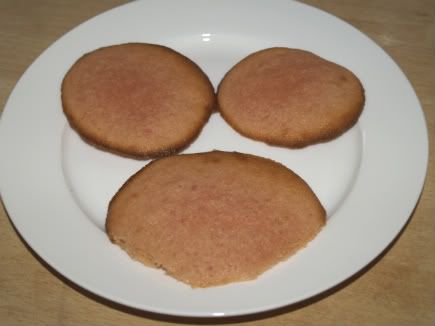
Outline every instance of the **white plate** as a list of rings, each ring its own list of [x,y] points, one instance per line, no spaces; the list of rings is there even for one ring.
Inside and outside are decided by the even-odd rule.
[[[374,259],[395,237],[407,221],[418,199],[425,176],[428,155],[427,132],[423,115],[415,94],[407,79],[388,55],[364,35],[339,19],[316,9],[296,2],[281,0],[268,1],[234,0],[207,1],[195,0],[152,0],[131,3],[102,14],[77,27],[52,45],[34,62],[21,78],[9,99],[2,117],[0,135],[2,158],[0,165],[1,194],[11,219],[27,243],[47,262],[66,277],[86,289],[111,300],[139,309],[168,314],[191,316],[226,316],[258,312],[294,303],[319,293],[346,279]],[[334,141],[297,150],[273,147],[241,137],[214,114],[197,140],[185,151],[190,152],[218,149],[247,152],[272,158],[282,162],[297,172],[311,185],[328,211],[328,223],[319,236],[295,256],[271,269],[254,281],[206,289],[193,289],[155,270],[132,261],[122,250],[110,243],[103,229],[106,207],[109,199],[126,178],[147,162],[122,158],[97,150],[84,143],[69,127],[62,112],[59,94],[60,83],[69,66],[84,53],[99,47],[123,42],[147,42],[167,45],[187,55],[202,67],[216,85],[230,67],[250,52],[272,46],[285,46],[307,49],[349,68],[360,78],[365,88],[367,100],[363,114],[355,127]]]

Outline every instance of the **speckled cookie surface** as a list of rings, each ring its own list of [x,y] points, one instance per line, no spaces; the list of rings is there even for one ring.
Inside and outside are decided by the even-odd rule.
[[[214,151],[205,153],[177,155],[158,159],[147,165],[128,180],[110,201],[106,223],[106,230],[111,240],[129,253],[131,257],[149,266],[161,268],[173,277],[194,287],[206,287],[220,285],[232,282],[252,280],[279,262],[286,259],[304,246],[318,234],[325,222],[325,212],[320,202],[310,188],[301,178],[284,166],[271,160],[247,154]]]
[[[101,48],[86,54],[76,61],[64,77],[61,90],[63,110],[70,124],[84,139],[98,147],[123,155],[138,157],[160,156],[173,153],[187,145],[197,136],[208,119],[215,105],[215,97],[214,90],[208,78],[196,64],[181,54],[169,48],[159,45],[140,43],[130,43]]]
[[[219,111],[227,122],[242,135],[271,144],[297,148],[333,139],[352,127],[357,121],[362,111],[365,99],[364,90],[358,78],[350,71],[344,67],[324,59],[310,52],[303,50],[277,47],[258,51],[248,56],[235,65],[224,77],[219,86],[217,95]]]

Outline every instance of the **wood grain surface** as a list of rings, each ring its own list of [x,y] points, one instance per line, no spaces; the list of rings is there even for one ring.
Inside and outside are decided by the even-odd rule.
[[[340,17],[365,33],[386,50],[405,72],[415,89],[424,109],[430,134],[430,164],[423,193],[411,219],[401,234],[382,255],[361,272],[334,289],[299,304],[265,313],[225,319],[202,319],[170,317],[134,310],[117,305],[95,296],[69,282],[49,267],[29,249],[14,229],[3,206],[0,207],[0,325],[159,325],[182,324],[303,325],[435,325],[435,239],[433,139],[434,129],[434,2],[429,0],[387,0],[371,1],[349,0],[305,0],[304,2]],[[125,3],[121,0],[36,0],[0,0],[0,110],[4,106],[11,91],[24,71],[46,47],[78,24],[106,10]],[[3,155],[0,160],[8,160]]]

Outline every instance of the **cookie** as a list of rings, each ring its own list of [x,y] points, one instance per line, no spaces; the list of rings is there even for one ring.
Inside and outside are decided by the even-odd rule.
[[[234,282],[252,280],[279,262],[284,260],[302,248],[317,235],[325,223],[325,210],[309,186],[296,174],[284,166],[269,159],[247,154],[215,151],[204,153],[177,155],[158,159],[147,165],[128,180],[113,197],[109,205],[106,223],[106,231],[112,242],[118,245],[132,257],[146,265],[163,269],[169,275],[194,287],[209,287]]]
[[[63,110],[71,126],[89,143],[118,154],[140,158],[171,154],[187,146],[200,132],[215,106],[215,96],[213,87],[208,78],[196,64],[181,54],[169,48],[160,45],[140,43],[129,43],[101,48],[86,54],[73,64],[62,81],[61,94]]]
[[[224,77],[219,86],[217,95],[219,111],[225,120],[237,131],[242,135],[274,145],[278,145],[293,148],[298,148],[321,142],[332,140],[342,134],[356,123],[363,109],[365,99],[364,90],[358,78],[349,70],[335,63],[326,60],[310,52],[303,50],[277,47],[258,51],[248,56],[235,65]]]

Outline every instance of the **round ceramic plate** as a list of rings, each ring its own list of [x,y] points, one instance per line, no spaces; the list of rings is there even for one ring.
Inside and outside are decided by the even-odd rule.
[[[309,6],[287,0],[253,1],[150,0],[133,2],[102,14],[77,27],[53,44],[32,64],[19,81],[8,101],[1,120],[0,143],[3,157],[0,163],[1,194],[11,220],[32,249],[61,274],[82,287],[103,297],[131,307],[160,313],[189,316],[227,316],[258,312],[291,304],[319,293],[343,281],[374,259],[396,236],[409,218],[421,191],[427,164],[427,132],[421,108],[415,94],[406,77],[386,53],[360,32],[337,18]],[[124,158],[98,150],[85,143],[69,126],[62,112],[60,98],[60,84],[68,68],[83,54],[99,47],[127,42],[145,42],[162,44],[173,48],[189,57],[201,66],[216,86],[229,68],[251,52],[268,47],[281,46],[305,49],[344,66],[353,71],[361,80],[366,92],[366,105],[357,125],[336,140],[298,150],[270,146],[242,137],[235,132],[215,112],[199,137],[185,152],[201,152],[215,149],[244,152],[268,157],[283,163],[303,177],[316,193],[328,212],[328,224],[308,246],[286,261],[277,265],[253,281],[203,289],[193,289],[158,270],[146,267],[132,260],[120,249],[110,242],[104,231],[106,210],[110,198],[128,177],[148,162]]]

